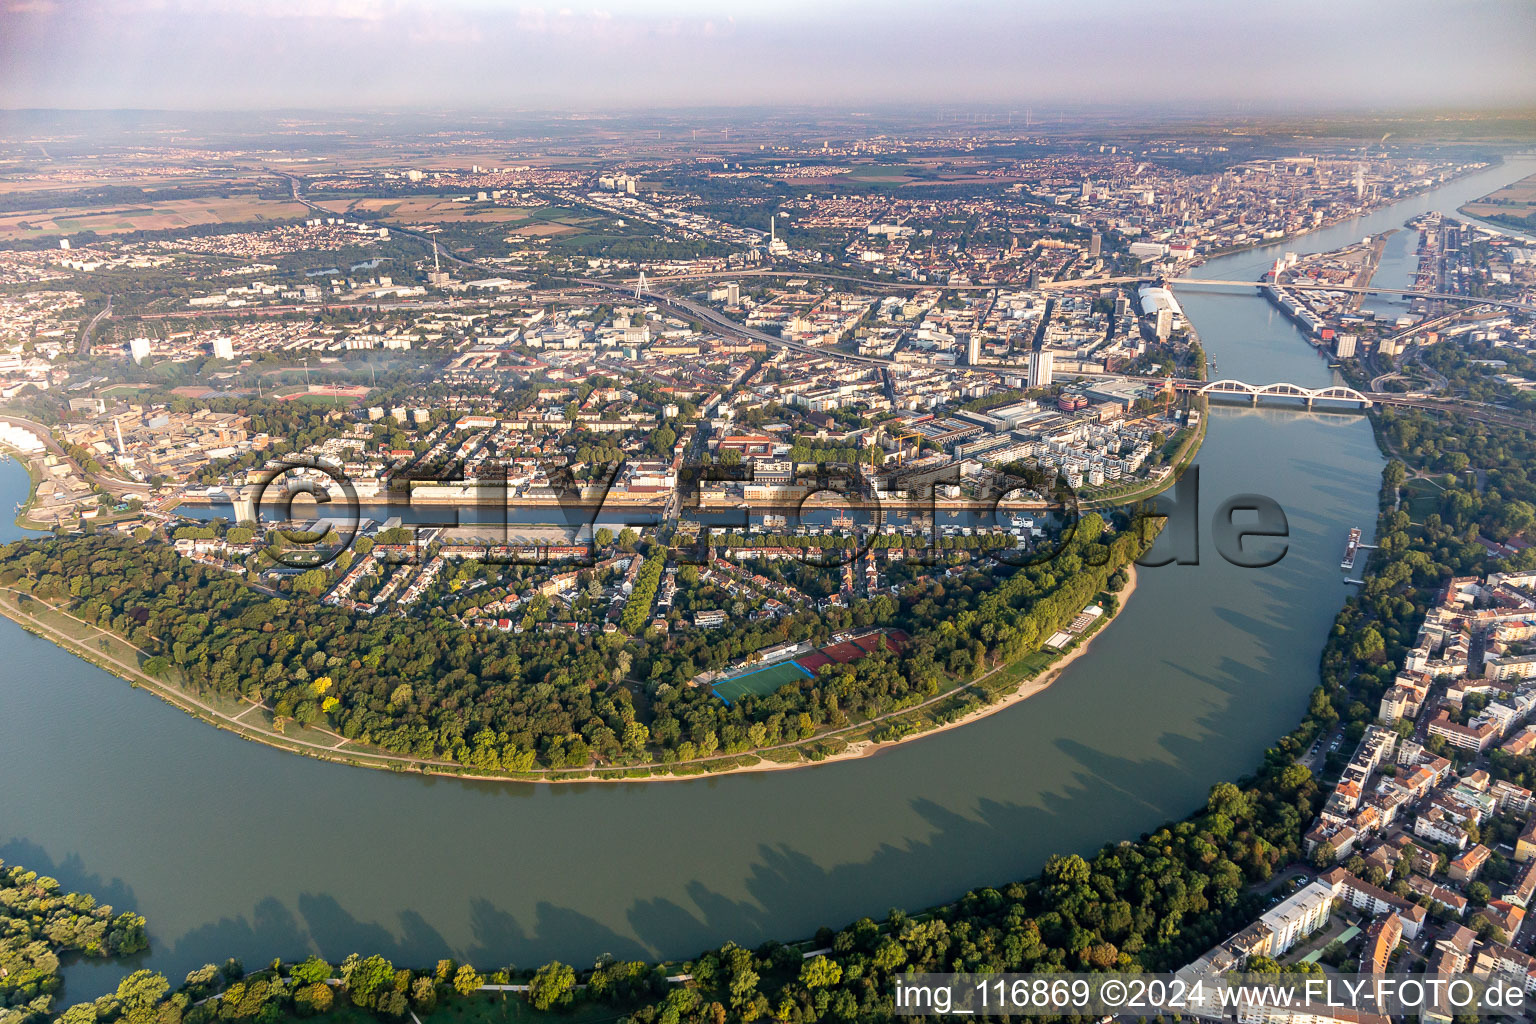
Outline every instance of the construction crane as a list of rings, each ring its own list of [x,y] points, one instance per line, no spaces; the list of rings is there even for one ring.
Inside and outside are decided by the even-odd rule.
[[[903,442],[909,439],[921,439],[923,435],[916,433],[909,433],[895,437],[895,442],[897,446],[896,452],[898,461],[898,467],[902,466],[904,453]]]

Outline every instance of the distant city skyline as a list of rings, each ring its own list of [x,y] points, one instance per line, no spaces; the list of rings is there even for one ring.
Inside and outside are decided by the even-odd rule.
[[[1396,106],[1522,106],[1536,101],[1536,5],[1526,0],[1368,0],[1356,3],[1301,0],[1285,5],[1207,4],[1185,0],[1151,5],[1120,0],[1082,0],[1072,4],[963,2],[957,5],[781,3],[713,6],[696,0],[606,0],[597,6],[550,7],[485,0],[149,0],[0,0],[0,102],[6,107],[157,107],[190,109],[432,107],[579,109],[772,104],[1190,104],[1296,110]]]

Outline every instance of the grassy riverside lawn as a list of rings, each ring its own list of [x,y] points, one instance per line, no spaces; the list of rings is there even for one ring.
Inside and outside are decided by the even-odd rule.
[[[248,702],[237,703],[193,696],[177,685],[153,678],[139,667],[148,656],[123,638],[93,626],[48,603],[9,587],[0,589],[0,612],[33,634],[53,642],[90,663],[151,693],[193,716],[247,738],[293,752],[354,765],[399,770],[412,766],[437,764],[452,768],[454,762],[432,762],[372,752],[326,729],[306,730],[328,742],[291,737],[273,728],[266,710]]]
[[[1135,562],[1125,565],[1129,582],[1117,595],[1096,595],[1105,611],[1062,652],[1040,649],[916,704],[807,738],[751,751],[678,762],[581,769],[539,769],[524,773],[486,773],[454,762],[397,755],[352,741],[322,726],[296,727],[291,735],[275,724],[265,705],[193,696],[180,685],[151,677],[140,668],[149,655],[125,640],[13,587],[0,587],[0,612],[37,636],[49,640],[98,667],[152,693],[185,712],[246,739],[310,757],[356,766],[483,780],[565,782],[676,781],[723,774],[791,769],[867,756],[881,749],[983,718],[1047,688],[1064,668],[1087,650],[1090,641],[1124,606],[1136,587]]]
[[[645,1001],[639,998],[626,1003],[608,1003],[581,999],[569,1007],[541,1011],[532,1006],[524,993],[480,990],[468,997],[456,997],[441,1002],[431,1012],[417,1011],[405,1019],[417,1018],[422,1024],[544,1024],[551,1021],[566,1024],[604,1024],[622,1019]],[[333,1008],[319,1018],[331,1024],[374,1024],[379,1019],[372,1011],[349,1005],[338,999]]]

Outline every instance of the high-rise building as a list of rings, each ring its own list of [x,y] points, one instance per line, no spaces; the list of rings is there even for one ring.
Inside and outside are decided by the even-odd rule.
[[[1352,358],[1356,354],[1357,336],[1353,334],[1338,334],[1335,340],[1335,354],[1337,358],[1342,359]]]
[[[1157,310],[1155,325],[1155,334],[1160,341],[1167,341],[1171,334],[1173,322],[1173,313],[1171,309],[1165,307]]]
[[[1028,384],[1031,389],[1049,387],[1053,381],[1053,353],[1048,350],[1038,350],[1030,352],[1029,363]]]
[[[212,353],[215,358],[227,360],[233,360],[234,358],[232,339],[227,337],[215,337],[212,342]]]
[[[146,337],[135,337],[130,340],[129,345],[131,358],[135,362],[141,362],[150,355],[150,339]]]
[[[963,336],[962,340],[965,345],[967,364],[972,366],[979,365],[981,358],[981,339],[979,334],[975,332],[961,332]]]
[[[1100,232],[1094,231],[1091,235],[1088,252],[1088,256],[1099,256],[1101,252],[1102,236]]]

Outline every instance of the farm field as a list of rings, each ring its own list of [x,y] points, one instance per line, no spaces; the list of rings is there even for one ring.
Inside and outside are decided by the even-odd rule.
[[[219,186],[235,191],[249,190],[253,179],[243,175],[212,174],[192,169],[145,170],[134,166],[131,162],[120,166],[102,167],[93,162],[59,165],[49,173],[41,174],[19,172],[16,167],[21,162],[0,160],[0,195],[9,196],[37,192],[61,192],[98,189],[104,187],[129,187],[150,190],[189,185],[200,187]]]
[[[1460,210],[1468,215],[1483,218],[1502,215],[1507,217],[1524,218],[1536,213],[1536,175],[1531,175],[1466,204]]]
[[[846,175],[794,178],[787,177],[783,180],[803,184],[828,184],[840,181],[891,186],[916,187],[950,184],[996,183],[1014,180],[1016,176],[1008,173],[980,173],[972,167],[957,161],[919,158],[900,164],[854,164]]]
[[[296,202],[257,199],[252,197],[175,200],[139,205],[118,205],[107,208],[60,208],[0,214],[0,239],[26,239],[91,231],[104,235],[143,230],[164,230],[207,224],[289,220],[305,216],[308,209]]]
[[[575,211],[551,207],[508,207],[479,202],[460,202],[448,197],[422,196],[398,198],[386,197],[349,200],[323,200],[318,204],[340,215],[359,215],[402,223],[443,222],[496,224],[530,235],[554,235],[574,233],[593,219]]]

